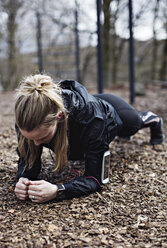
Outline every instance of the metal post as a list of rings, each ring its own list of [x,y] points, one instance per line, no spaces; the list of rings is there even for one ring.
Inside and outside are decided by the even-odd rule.
[[[134,47],[133,30],[133,11],[132,0],[129,0],[129,35],[130,33],[129,42],[129,69],[130,85],[130,103],[134,103],[135,97],[135,74],[134,57]]]
[[[75,0],[75,49],[76,65],[76,71],[77,81],[81,82],[80,81],[81,79],[80,76],[80,58],[79,43],[79,38],[78,23],[78,5],[77,0]]]
[[[100,19],[102,7],[102,1],[100,0],[96,0],[97,12],[97,34],[98,38],[97,49],[97,67],[98,83],[98,93],[102,93],[103,91],[103,75],[102,58],[102,52],[101,31],[101,23]]]
[[[43,69],[43,63],[42,48],[42,41],[41,26],[40,13],[38,12],[36,12],[37,22],[37,45],[38,53],[37,51],[38,57],[38,64],[39,72],[42,73]]]

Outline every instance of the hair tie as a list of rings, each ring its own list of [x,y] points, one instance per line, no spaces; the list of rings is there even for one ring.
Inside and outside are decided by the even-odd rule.
[[[42,86],[37,86],[33,89],[39,92],[43,91],[42,90]]]

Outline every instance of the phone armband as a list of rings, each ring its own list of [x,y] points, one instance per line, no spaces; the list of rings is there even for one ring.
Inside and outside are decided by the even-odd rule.
[[[107,184],[109,182],[109,178],[110,162],[110,152],[109,150],[105,152],[103,156],[102,164],[101,177],[101,181],[103,184]]]

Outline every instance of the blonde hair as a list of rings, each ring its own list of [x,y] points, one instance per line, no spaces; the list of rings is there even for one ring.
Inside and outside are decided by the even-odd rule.
[[[54,124],[57,119],[58,123],[56,134],[56,138],[54,142],[54,149],[56,156],[56,169],[62,170],[67,163],[67,151],[68,147],[67,128],[67,116],[66,111],[64,107],[60,85],[59,84],[55,84],[50,76],[46,75],[36,74],[38,75],[31,75],[27,77],[23,78],[18,89],[17,90],[15,106],[15,113],[16,123],[18,127],[29,132],[37,128],[41,125],[49,127],[49,126]],[[40,151],[38,147],[31,140],[27,140],[24,136],[20,135],[18,147],[20,154],[26,161],[26,167],[29,163],[30,168],[32,167]],[[58,120],[58,114],[61,110],[62,114],[62,119]],[[26,143],[28,145],[28,149],[24,148]]]

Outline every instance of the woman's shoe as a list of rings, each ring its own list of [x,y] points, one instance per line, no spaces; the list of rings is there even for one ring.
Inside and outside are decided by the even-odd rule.
[[[162,144],[164,141],[165,136],[163,134],[163,121],[161,117],[160,120],[158,123],[151,124],[153,125],[150,127],[151,133],[151,137],[150,141],[151,145],[153,145]]]

